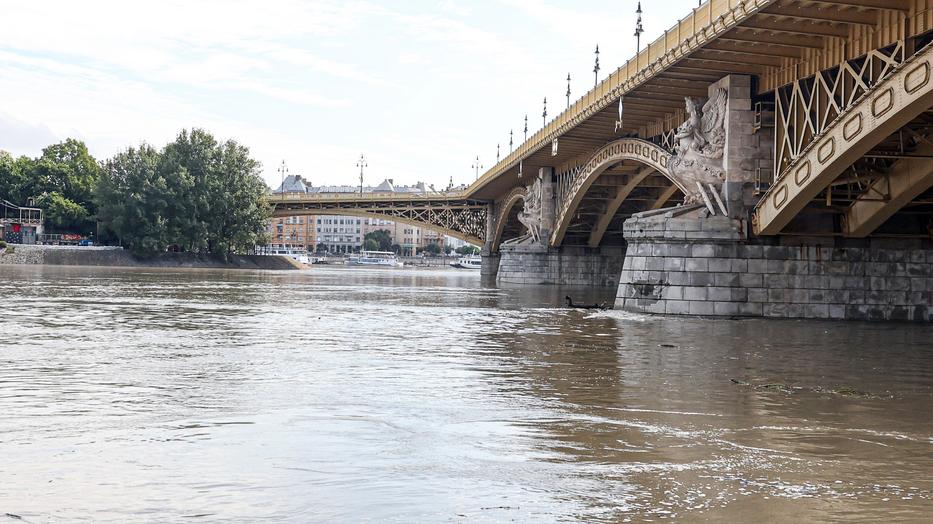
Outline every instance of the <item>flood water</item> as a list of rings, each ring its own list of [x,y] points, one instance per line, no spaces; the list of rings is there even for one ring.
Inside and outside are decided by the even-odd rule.
[[[324,268],[298,272],[200,271],[0,266],[0,522],[637,522],[665,520],[727,522],[922,522],[933,512],[933,327],[922,325],[642,317],[618,312],[589,312],[559,308],[564,289],[484,287],[478,275],[445,270],[367,270]],[[578,301],[599,299],[572,290]]]

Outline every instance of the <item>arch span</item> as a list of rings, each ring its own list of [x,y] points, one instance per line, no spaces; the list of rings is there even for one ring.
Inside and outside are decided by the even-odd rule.
[[[520,186],[511,190],[496,206],[496,214],[495,231],[492,239],[492,243],[491,247],[493,252],[498,252],[500,246],[502,241],[502,237],[505,231],[511,211],[519,201],[524,201],[527,195],[527,188]]]
[[[596,179],[612,166],[624,161],[638,162],[649,168],[648,173],[656,172],[668,178],[677,188],[686,193],[686,189],[670,175],[668,164],[673,154],[652,142],[634,138],[625,138],[608,143],[591,156],[575,176],[566,194],[558,211],[555,227],[550,239],[550,246],[559,246],[563,241],[572,218],[583,198]],[[616,210],[630,191],[630,188],[617,203],[613,202]],[[601,238],[602,232],[595,236]]]

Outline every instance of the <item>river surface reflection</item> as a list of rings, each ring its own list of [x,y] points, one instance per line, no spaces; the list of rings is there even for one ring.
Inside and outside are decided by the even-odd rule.
[[[319,269],[297,272],[200,271],[0,266],[0,415],[0,524],[19,515],[25,522],[317,522],[684,521],[747,522],[923,521],[933,510],[933,328],[921,325],[663,318],[561,309],[562,290],[546,288],[503,289],[482,285],[478,275],[446,271]]]

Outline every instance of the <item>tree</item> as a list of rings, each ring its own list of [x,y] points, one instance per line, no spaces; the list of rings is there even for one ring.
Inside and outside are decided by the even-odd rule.
[[[43,217],[46,227],[52,231],[88,233],[93,230],[93,222],[90,218],[90,214],[84,206],[64,197],[58,191],[40,195],[35,201],[35,205],[43,210]]]
[[[68,139],[63,142],[45,147],[40,157],[34,160],[23,156],[14,160],[8,153],[0,152],[0,197],[19,205],[28,205],[30,199],[34,199],[33,205],[43,209],[46,227],[54,231],[86,234],[93,230],[92,216],[97,212],[93,199],[94,189],[100,176],[101,168],[97,161],[90,155],[85,144],[79,140]]]
[[[176,244],[190,251],[226,256],[238,252],[247,252],[255,246],[267,243],[266,224],[271,211],[267,199],[267,188],[259,174],[259,163],[250,157],[248,149],[231,140],[219,144],[209,133],[199,129],[181,131],[177,138],[160,152],[145,144],[136,149],[131,148],[108,161],[96,191],[100,222],[135,252],[142,254],[163,251],[167,245]]]
[[[451,245],[447,244],[445,244],[444,248],[444,252],[446,255],[450,255],[453,251],[453,247]]]
[[[471,245],[467,245],[457,248],[456,251],[457,253],[463,255],[476,255],[480,253],[479,248]]]
[[[402,248],[399,244],[392,244],[390,250],[391,251],[397,254],[401,254]]]
[[[35,161],[27,157],[23,156],[16,158],[4,151],[0,151],[0,198],[17,205],[26,205],[28,198],[38,195],[34,173]]]
[[[378,242],[371,238],[366,238],[363,243],[362,249],[368,251],[379,251],[381,250]],[[366,237],[370,236],[367,233]]]
[[[177,206],[172,200],[174,195],[167,180],[159,173],[160,153],[150,146],[143,144],[138,149],[130,148],[107,161],[96,190],[96,197],[99,219],[104,228],[115,235],[127,247],[136,254],[144,255],[162,251],[171,243],[171,233],[178,226],[172,223]]]
[[[86,146],[82,141],[69,138],[63,142],[51,145],[43,149],[42,154],[35,162],[32,175],[36,182],[36,187],[32,196],[37,196],[42,193],[59,193],[64,198],[72,201],[84,207],[90,212],[94,211],[92,202],[94,190],[101,173],[101,168],[97,161],[90,155]]]
[[[368,249],[366,250],[390,251],[393,244],[391,234],[388,230],[382,229],[367,233],[364,237],[364,245],[366,240],[373,240],[376,244],[376,249]]]
[[[326,252],[327,247],[325,243],[321,242],[319,242],[316,247],[316,252],[318,253],[322,253]]]
[[[436,256],[441,253],[441,247],[436,243],[429,243],[421,250],[425,253]]]

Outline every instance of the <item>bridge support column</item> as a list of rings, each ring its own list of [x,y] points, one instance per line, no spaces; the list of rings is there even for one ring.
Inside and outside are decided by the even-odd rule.
[[[829,246],[811,242],[792,245],[768,245],[746,239],[747,222],[723,217],[696,217],[697,211],[662,210],[639,214],[625,222],[624,231],[628,246],[616,300],[616,307],[630,312],[706,316],[933,321],[933,248],[928,241],[913,240],[857,241],[829,238]]]
[[[497,227],[498,227],[495,204],[491,202],[487,204],[486,217],[486,225],[485,238],[487,239],[481,250],[482,263],[481,270],[481,276],[485,279],[495,279],[499,269],[500,257],[499,253],[494,250],[494,239]]]

